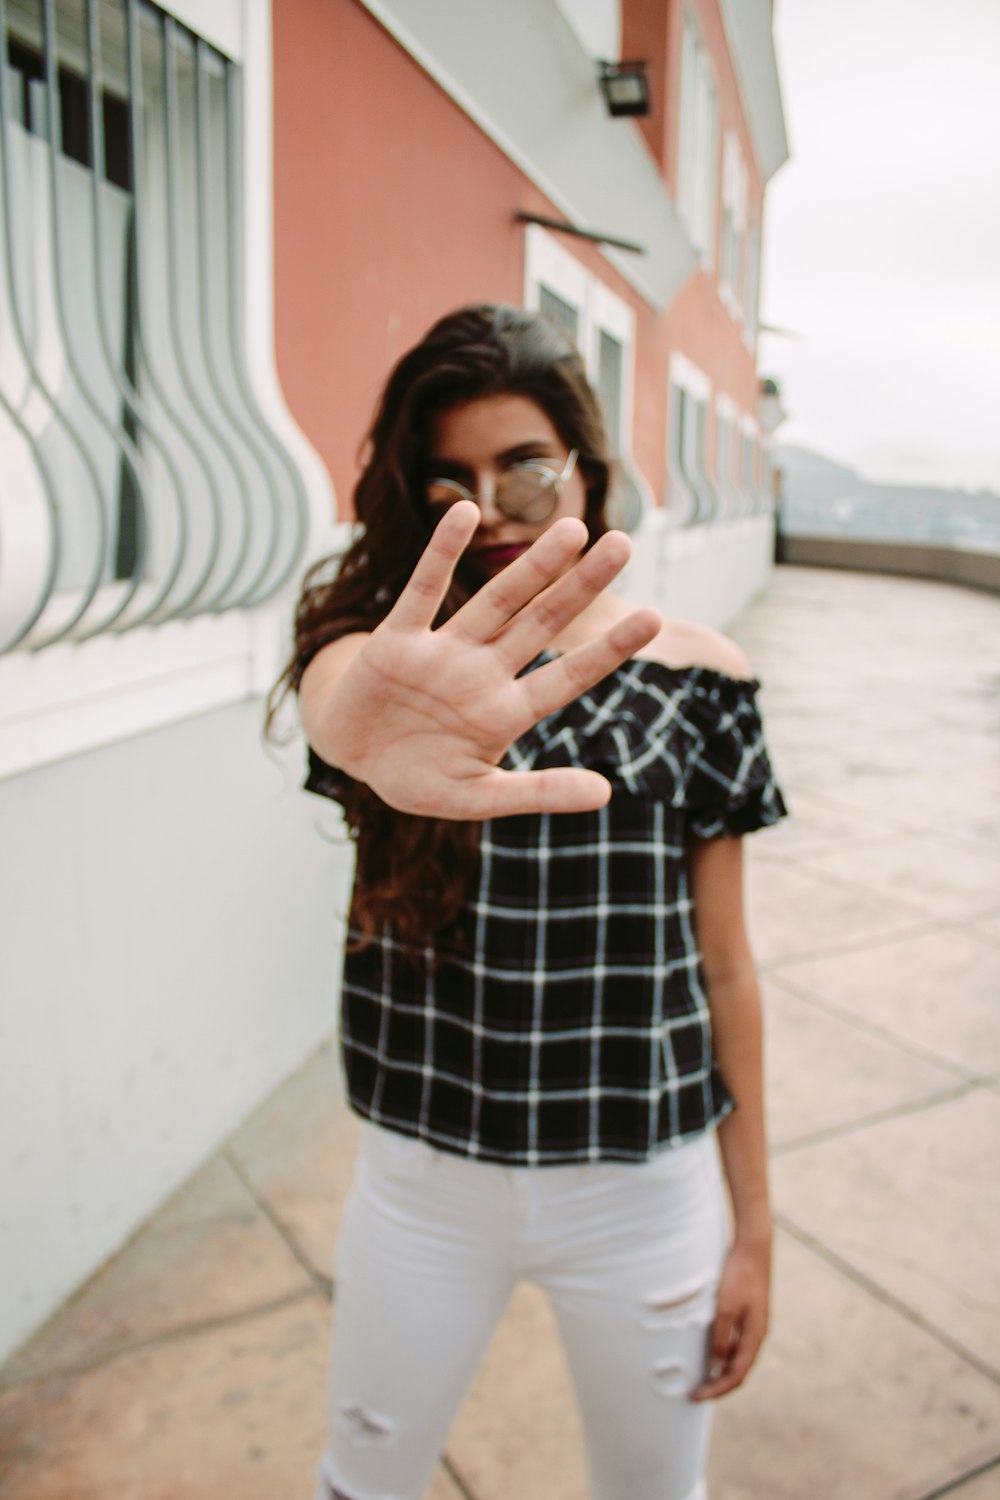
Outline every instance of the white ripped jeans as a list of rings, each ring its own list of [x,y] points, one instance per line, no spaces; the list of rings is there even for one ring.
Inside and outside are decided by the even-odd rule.
[[[543,1288],[551,1300],[574,1385],[586,1441],[592,1500],[702,1500],[711,1403],[692,1403],[687,1396],[705,1374],[709,1330],[727,1237],[720,1169],[713,1136],[661,1152],[648,1163],[512,1168],[468,1160],[366,1123],[356,1178],[347,1206],[337,1258],[330,1392],[330,1439],[319,1467],[318,1500],[418,1500],[428,1484],[452,1421],[517,1281],[527,1278]]]

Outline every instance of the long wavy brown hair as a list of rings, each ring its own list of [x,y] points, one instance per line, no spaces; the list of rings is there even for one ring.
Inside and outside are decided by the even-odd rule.
[[[474,399],[511,394],[530,398],[546,413],[567,449],[577,448],[586,494],[585,519],[591,545],[606,529],[605,514],[613,467],[600,407],[576,347],[556,324],[539,314],[512,306],[485,304],[463,308],[439,320],[389,374],[363,452],[363,468],[353,495],[361,531],[335,570],[329,558],[316,563],[305,576],[295,618],[295,654],[269,695],[266,732],[271,735],[277,710],[290,689],[297,689],[306,665],[322,646],[348,633],[372,631],[393,607],[433,529],[421,495],[436,417]],[[364,784],[351,782],[344,798],[347,823],[358,848],[351,919],[363,942],[388,925],[414,958],[455,925],[478,865],[479,824],[416,817],[391,809]],[[475,590],[479,582],[460,561],[437,623],[449,618]]]

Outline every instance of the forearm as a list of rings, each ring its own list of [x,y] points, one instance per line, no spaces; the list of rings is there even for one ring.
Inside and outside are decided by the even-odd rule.
[[[737,972],[709,983],[709,1000],[715,1056],[724,1081],[737,1106],[722,1123],[719,1130],[720,1149],[733,1208],[736,1242],[757,1242],[770,1240],[771,1224],[767,1171],[764,1107],[762,1017],[759,984],[751,962]]]

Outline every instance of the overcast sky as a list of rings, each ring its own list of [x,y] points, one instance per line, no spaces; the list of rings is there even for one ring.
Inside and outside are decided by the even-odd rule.
[[[775,0],[775,31],[791,157],[772,180],[767,193],[761,317],[796,337],[762,336],[760,371],[780,379],[790,417],[776,435],[849,463],[874,479],[1000,488],[1000,0]]]

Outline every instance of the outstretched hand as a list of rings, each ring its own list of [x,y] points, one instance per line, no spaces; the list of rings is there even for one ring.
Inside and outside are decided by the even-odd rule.
[[[458,560],[478,526],[478,507],[462,500],[447,510],[391,613],[359,647],[324,695],[313,716],[319,731],[311,737],[322,756],[374,790],[386,803],[400,811],[436,818],[474,820],[523,813],[589,811],[607,803],[610,784],[595,771],[568,767],[518,774],[497,768],[510,744],[534,724],[590,688],[653,638],[663,622],[653,609],[637,610],[597,638],[522,676],[517,675],[606,588],[627,562],[631,547],[624,533],[607,533],[570,568],[588,538],[583,522],[568,517],[553,523],[528,550],[488,582],[446,623],[432,630]]]

